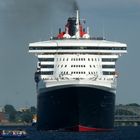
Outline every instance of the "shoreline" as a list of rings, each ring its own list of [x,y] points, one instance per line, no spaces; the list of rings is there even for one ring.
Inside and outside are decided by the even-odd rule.
[[[0,123],[0,126],[32,126],[32,124],[30,123]]]

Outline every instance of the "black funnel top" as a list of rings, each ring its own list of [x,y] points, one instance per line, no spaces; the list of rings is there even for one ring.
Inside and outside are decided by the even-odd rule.
[[[72,17],[68,18],[68,24],[67,25],[69,30],[69,34],[70,36],[74,36],[76,32],[76,17]]]

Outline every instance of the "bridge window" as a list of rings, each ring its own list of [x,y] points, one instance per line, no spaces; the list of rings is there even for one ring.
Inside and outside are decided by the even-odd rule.
[[[41,71],[41,75],[53,75],[53,71]]]
[[[114,62],[118,59],[115,58],[102,58],[102,62]]]
[[[54,68],[54,65],[41,65],[41,68]]]
[[[102,65],[102,68],[115,68],[115,65]]]
[[[61,46],[63,47],[29,47],[29,50],[69,50],[73,49],[74,50],[82,50],[80,49],[84,50],[82,49],[87,50],[126,50],[126,47],[81,47],[83,48],[75,46],[71,47],[65,47]]]
[[[103,75],[115,75],[115,72],[103,71]]]
[[[54,61],[54,58],[39,58],[39,61]]]

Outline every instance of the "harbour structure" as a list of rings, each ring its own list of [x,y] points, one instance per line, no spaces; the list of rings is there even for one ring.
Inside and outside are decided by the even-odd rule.
[[[119,57],[123,54],[127,53],[127,45],[123,43],[118,42],[108,41],[102,37],[91,37],[89,33],[89,29],[85,30],[80,20],[78,10],[76,16],[68,18],[67,24],[65,26],[65,31],[63,32],[59,28],[59,34],[55,37],[51,37],[51,40],[32,43],[29,44],[29,52],[36,55],[38,59],[37,65],[37,69],[35,73],[35,78],[37,90],[37,130],[60,130],[83,131],[97,131],[112,130],[114,123],[114,116],[115,98],[117,83],[118,72],[116,72],[116,62]]]

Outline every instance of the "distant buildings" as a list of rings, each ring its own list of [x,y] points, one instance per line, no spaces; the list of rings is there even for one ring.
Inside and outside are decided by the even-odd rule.
[[[24,112],[29,111],[29,108],[25,107],[23,107],[19,109],[20,112]]]
[[[0,112],[0,124],[7,123],[9,123],[9,115],[4,112]]]

